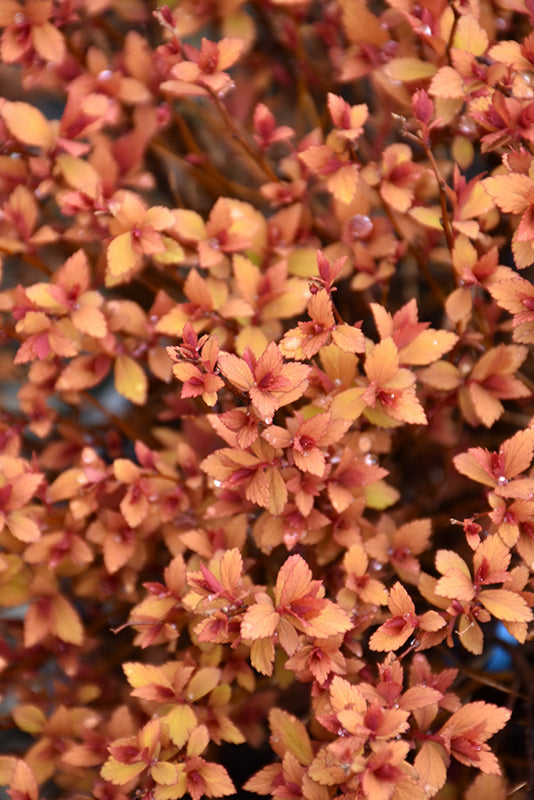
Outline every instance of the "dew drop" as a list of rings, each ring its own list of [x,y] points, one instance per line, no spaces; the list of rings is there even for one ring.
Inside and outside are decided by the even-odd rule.
[[[508,483],[508,479],[506,477],[502,476],[500,476],[497,480],[498,484],[501,486],[503,486],[507,484]]]
[[[222,483],[222,482],[216,479],[213,480],[214,484],[217,488],[221,487]]]
[[[97,78],[99,80],[105,81],[110,79],[112,76],[112,71],[108,69],[104,69],[98,73]]]

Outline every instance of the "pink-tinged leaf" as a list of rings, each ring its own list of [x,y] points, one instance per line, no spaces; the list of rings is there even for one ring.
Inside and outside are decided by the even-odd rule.
[[[434,113],[434,104],[426,91],[423,89],[415,91],[412,97],[412,110],[417,120],[423,125],[428,125]]]
[[[30,766],[21,759],[17,759],[10,776],[6,781],[2,780],[2,783],[11,787],[6,791],[12,800],[38,800],[39,793],[35,776]]]
[[[467,453],[463,453],[459,454],[453,458],[454,465],[459,472],[477,482],[493,487],[496,485],[496,481],[482,465],[484,456],[488,453],[482,448],[470,448]]]
[[[299,555],[292,555],[285,562],[279,570],[275,590],[275,601],[278,606],[284,606],[289,605],[292,601],[306,596],[314,584],[317,585],[317,582],[312,582],[312,574],[310,569],[303,557]]]

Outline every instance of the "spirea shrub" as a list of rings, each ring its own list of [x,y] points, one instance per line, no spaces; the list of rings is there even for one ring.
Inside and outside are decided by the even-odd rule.
[[[0,248],[1,254],[0,572],[1,782],[11,800],[165,800],[263,796],[285,800],[526,800],[534,789],[533,649],[534,499],[534,285],[534,2],[528,0],[179,0],[172,7],[136,0],[2,0],[0,4]]]

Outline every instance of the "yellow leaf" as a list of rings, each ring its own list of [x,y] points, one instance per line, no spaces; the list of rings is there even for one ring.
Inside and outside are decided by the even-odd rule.
[[[140,260],[140,256],[133,250],[131,232],[128,231],[119,235],[112,239],[107,249],[107,258],[106,285],[113,285],[120,279],[127,276]]]
[[[378,510],[382,510],[395,504],[400,499],[400,493],[393,487],[389,485],[383,480],[379,480],[369,486],[365,486],[366,503],[368,507]]]
[[[318,277],[317,256],[317,248],[299,248],[292,251],[287,258],[288,268],[289,273],[304,278]]]
[[[143,762],[138,762],[131,764],[127,764],[120,762],[113,758],[109,758],[103,766],[100,773],[104,780],[108,781],[116,785],[122,785],[127,783],[142,773],[145,769],[147,765]]]
[[[175,783],[178,777],[180,765],[163,761],[159,761],[151,766],[150,772],[151,776],[157,784],[164,785],[171,785]]]
[[[388,78],[394,81],[408,82],[421,80],[433,76],[436,72],[436,66],[428,61],[422,61],[417,58],[411,57],[398,57],[390,60],[384,67],[384,71]]]
[[[303,723],[291,714],[278,708],[273,708],[269,714],[269,724],[272,734],[270,742],[274,750],[282,759],[287,751],[293,754],[300,764],[307,767],[313,759],[313,752],[307,730]]]
[[[206,667],[200,669],[190,680],[187,687],[187,697],[191,702],[195,702],[199,699],[207,694],[217,686],[220,680],[221,674],[220,670],[214,667]]]
[[[84,629],[78,614],[65,598],[60,595],[56,595],[52,601],[52,606],[54,614],[50,629],[53,634],[66,643],[76,645],[81,645],[84,637]]]
[[[27,733],[35,735],[41,733],[44,729],[46,725],[46,718],[42,710],[35,705],[27,704],[23,704],[14,707],[11,713],[14,720],[19,729]]]
[[[169,735],[174,744],[180,748],[184,746],[193,730],[197,727],[197,720],[193,709],[187,705],[176,705],[164,718],[167,724]]]
[[[342,167],[328,177],[327,182],[328,187],[336,199],[345,204],[349,204],[353,200],[357,190],[358,184],[358,170],[356,164],[349,164]]]
[[[453,47],[464,50],[475,56],[482,56],[487,50],[489,43],[489,39],[487,34],[476,19],[470,12],[459,17],[453,40]]]
[[[205,239],[207,235],[204,221],[200,215],[192,210],[182,209],[178,209],[173,212],[175,219],[174,229],[179,237],[184,241],[197,242]]]
[[[441,232],[443,231],[443,226],[441,220],[441,210],[438,206],[426,207],[420,206],[411,209],[408,213],[418,222],[426,226]]]
[[[148,389],[148,382],[146,374],[140,365],[131,357],[125,354],[120,354],[115,361],[115,387],[117,392],[130,401],[138,405],[143,405],[146,401]]]

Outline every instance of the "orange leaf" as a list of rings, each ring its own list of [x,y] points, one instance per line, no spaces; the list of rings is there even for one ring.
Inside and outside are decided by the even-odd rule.
[[[448,761],[448,757],[444,747],[440,743],[432,741],[425,741],[420,751],[415,758],[414,766],[417,771],[422,786],[428,797],[432,797],[442,788],[446,781]]]
[[[260,593],[256,597],[257,602],[248,608],[241,624],[241,634],[244,639],[253,640],[270,637],[275,632],[281,616],[275,611],[271,600],[266,594]]]
[[[409,344],[399,350],[399,359],[400,363],[415,365],[426,365],[438,360],[443,355],[451,350],[458,340],[458,336],[454,333],[441,330],[428,329],[418,334]]]
[[[6,102],[0,112],[8,129],[13,136],[24,144],[46,150],[52,147],[55,141],[49,122],[38,108],[25,102]]]
[[[285,606],[290,604],[294,600],[304,597],[310,590],[313,584],[318,585],[318,582],[312,582],[312,574],[310,569],[303,557],[299,555],[293,555],[286,560],[280,569],[278,573],[275,590],[275,601],[277,606]]]
[[[218,764],[205,762],[199,770],[200,775],[204,779],[205,783],[203,794],[209,797],[220,797],[235,794],[236,790],[233,783],[224,767]]]
[[[274,645],[271,638],[264,638],[253,641],[250,654],[251,665],[259,672],[267,676],[271,676],[273,671],[274,653]]]
[[[332,337],[333,341],[342,351],[350,353],[361,353],[365,351],[365,339],[361,330],[349,325],[343,324],[336,326],[332,332]]]
[[[462,736],[474,730],[476,731],[476,739],[480,742],[484,742],[504,727],[510,718],[512,712],[508,709],[481,701],[477,701],[466,704],[453,714],[442,727],[440,733],[449,737],[457,737]]]
[[[499,208],[505,213],[522,214],[529,205],[530,199],[533,195],[534,191],[534,183],[528,176],[521,174],[510,173],[505,175],[499,175],[485,179],[483,185],[486,191],[492,198]]]
[[[441,98],[464,98],[464,90],[462,77],[456,70],[448,66],[442,66],[434,76],[430,85],[429,92],[435,96]]]
[[[510,622],[528,622],[532,620],[533,615],[524,598],[515,592],[504,589],[489,589],[480,592],[479,597],[481,603],[495,618]]]
[[[504,457],[506,477],[510,479],[527,470],[531,463],[534,452],[534,428],[528,428],[518,432],[504,442],[500,448]]]

